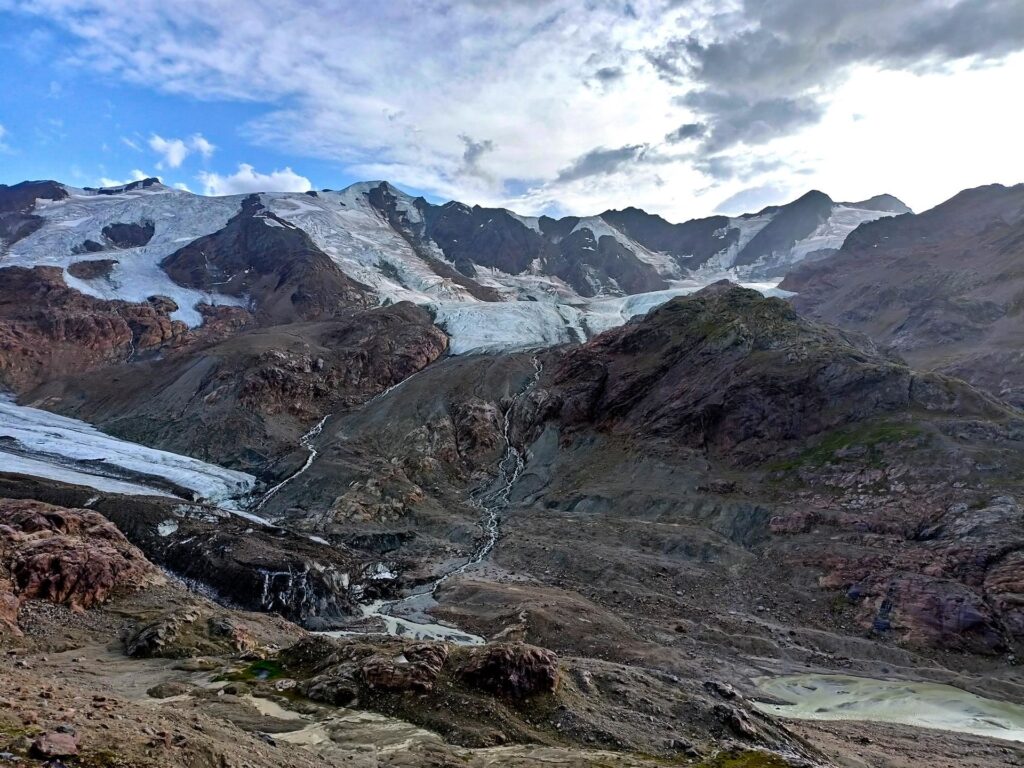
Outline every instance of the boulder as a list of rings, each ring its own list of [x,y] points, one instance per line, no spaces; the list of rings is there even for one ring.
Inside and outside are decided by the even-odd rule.
[[[423,693],[432,691],[448,656],[448,650],[445,645],[434,643],[423,643],[407,647],[402,654],[395,656],[376,655],[363,662],[361,669],[362,680],[372,689],[395,691],[414,691]]]
[[[98,513],[89,510],[58,507],[34,501],[0,499],[0,555],[10,565],[12,590],[0,590],[9,596],[0,600],[9,615],[12,605],[11,594],[19,600],[44,599],[82,609],[103,603],[116,588],[133,589],[159,582],[163,579],[141,552],[129,542],[112,523]]]
[[[31,755],[44,760],[52,760],[58,758],[72,757],[78,754],[79,746],[79,740],[77,736],[71,729],[45,732],[33,741],[31,748]]]
[[[463,679],[468,683],[485,691],[515,698],[522,698],[556,691],[560,677],[557,655],[552,651],[523,643],[494,643],[475,650],[462,671]]]

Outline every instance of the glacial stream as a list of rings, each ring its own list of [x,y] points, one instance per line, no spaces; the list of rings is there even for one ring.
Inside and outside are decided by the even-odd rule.
[[[378,620],[384,623],[384,632],[377,633],[355,630],[345,630],[325,633],[332,636],[349,636],[365,634],[384,634],[418,640],[441,640],[463,645],[482,645],[486,639],[457,628],[430,621],[425,611],[437,590],[449,579],[464,572],[483,561],[494,548],[500,534],[500,513],[508,503],[512,488],[525,469],[525,454],[513,445],[511,437],[511,416],[517,403],[530,392],[539,380],[543,370],[540,360],[535,356],[532,361],[535,370],[530,380],[512,399],[504,414],[503,435],[506,447],[498,466],[498,474],[495,481],[487,490],[470,495],[470,503],[481,512],[480,524],[485,534],[483,540],[464,563],[448,570],[410,595],[394,600],[380,600],[361,605],[364,620]],[[408,609],[408,616],[395,616],[395,608]]]
[[[1024,742],[1024,706],[979,696],[949,685],[934,683],[884,680],[843,675],[798,674],[789,676],[757,679],[755,683],[763,693],[788,703],[783,704],[755,703],[758,709],[770,715],[793,719],[871,721],[936,729],[1020,742]]]

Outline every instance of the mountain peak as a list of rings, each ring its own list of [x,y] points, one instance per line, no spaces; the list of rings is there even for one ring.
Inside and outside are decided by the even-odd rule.
[[[853,202],[845,202],[840,204],[847,207],[888,212],[897,214],[912,213],[912,210],[898,198],[888,193],[883,193],[861,201]]]

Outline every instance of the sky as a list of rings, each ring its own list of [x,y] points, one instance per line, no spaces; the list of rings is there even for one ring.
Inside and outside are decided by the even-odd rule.
[[[395,0],[174,0],[0,0],[0,184],[49,177],[77,186],[105,186],[147,176],[202,194],[340,188],[357,180],[384,179],[431,200],[502,206],[524,214],[583,215],[634,205],[676,221],[719,213],[751,212],[819,188],[840,202],[893,193],[917,211],[931,207],[966,187],[1024,182],[1024,2],[1020,0]]]

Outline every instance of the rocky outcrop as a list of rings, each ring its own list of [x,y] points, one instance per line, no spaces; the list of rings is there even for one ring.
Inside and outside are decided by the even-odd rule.
[[[156,177],[149,177],[142,179],[130,182],[126,184],[108,187],[97,188],[91,187],[85,187],[84,190],[100,195],[119,195],[124,193],[143,189],[147,189],[161,185],[160,179]]]
[[[444,644],[430,643],[419,643],[404,648],[399,656],[374,656],[362,662],[360,672],[363,681],[370,689],[396,692],[401,691],[409,691],[423,693],[432,691],[449,655],[448,648]]]
[[[182,322],[170,317],[179,307],[168,298],[155,296],[144,302],[134,303],[96,299],[69,288],[65,283],[61,269],[56,267],[0,268],[0,384],[21,393],[41,382],[66,374],[80,375],[90,370],[142,357],[150,353],[181,347],[238,327],[247,321],[249,315],[240,308],[222,307],[204,309],[208,318],[217,318],[207,327],[192,331]]]
[[[72,263],[67,268],[67,272],[73,277],[85,280],[108,279],[112,273],[113,267],[120,262],[114,259],[97,259],[93,260],[86,260]]]
[[[564,353],[550,363],[551,375],[524,401],[518,419],[556,419],[567,428],[595,428],[681,444],[740,465],[760,462],[785,445],[841,426],[919,407],[934,412],[999,414],[1003,408],[960,382],[913,372],[902,363],[881,353],[868,339],[802,319],[787,303],[722,281],[690,296],[675,299],[639,319]]]
[[[169,613],[154,620],[131,628],[123,638],[126,655],[139,658],[189,658],[204,655],[229,655],[243,654],[254,650],[258,646],[253,634],[240,619],[224,615],[209,615],[200,607],[192,606],[185,609]]]
[[[237,608],[278,614],[294,622],[325,630],[350,619],[356,605],[356,590],[363,586],[359,578],[367,561],[378,559],[376,553],[363,554],[338,544],[327,545],[302,534],[264,525],[208,507],[182,505],[179,500],[156,497],[133,497],[99,493],[87,488],[0,474],[0,495],[28,499],[39,499],[71,507],[87,503],[113,523],[153,562],[200,591]]]
[[[883,219],[859,227],[847,239],[839,253],[824,262],[803,264],[787,275],[780,287],[796,292],[791,302],[801,312],[869,335],[879,343],[892,346],[916,368],[933,369],[961,377],[1017,404],[1024,402],[1024,378],[1021,364],[1024,354],[1019,335],[1022,282],[1018,267],[1024,248],[1024,184],[1011,187],[992,185],[964,191],[929,211]]]
[[[89,608],[107,600],[116,589],[134,589],[160,582],[161,578],[139,549],[135,547],[103,516],[90,510],[65,508],[32,501],[0,499],[0,558],[10,576],[5,579],[0,571],[0,621],[10,626],[15,625],[18,604],[25,600],[47,600],[77,609]]]
[[[267,210],[255,194],[244,199],[240,212],[220,231],[198,239],[162,260],[160,266],[180,285],[235,296],[248,296],[255,306],[258,319],[268,325],[334,317],[353,306],[371,306],[376,303],[366,287],[348,277],[319,249],[305,232]]]
[[[486,691],[499,695],[522,699],[539,694],[555,692],[559,682],[559,670],[557,656],[551,651],[522,643],[495,643],[474,651],[461,671],[463,678],[472,685]]]
[[[68,197],[68,191],[61,185],[52,181],[26,181],[10,186],[0,184],[0,243],[5,242],[10,245],[38,230],[43,224],[43,219],[33,212],[37,200],[61,200]]]
[[[155,224],[151,221],[141,221],[143,222],[115,223],[104,226],[102,232],[105,239],[116,248],[134,248],[143,246],[149,243],[155,232]]]
[[[415,642],[387,639],[379,645],[372,645],[360,639],[336,640],[319,637],[301,641],[279,654],[278,661],[288,673],[299,678],[298,690],[311,699],[333,704],[362,694],[379,696],[407,693],[447,695],[446,689],[455,685],[516,701],[557,691],[560,676],[557,656],[551,651],[522,643],[493,643],[477,648],[466,648],[434,642]]]

